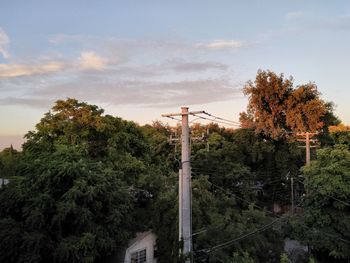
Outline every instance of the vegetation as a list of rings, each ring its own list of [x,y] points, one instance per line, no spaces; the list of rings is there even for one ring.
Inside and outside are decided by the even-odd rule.
[[[283,253],[283,241],[286,235],[312,247],[315,256],[325,252],[333,258],[349,259],[350,221],[349,209],[350,189],[350,131],[333,116],[331,104],[324,102],[313,83],[293,87],[293,80],[271,72],[259,71],[254,82],[248,82],[244,92],[250,97],[247,112],[241,114],[242,128],[236,130],[220,127],[216,124],[202,125],[196,124],[191,127],[191,133],[195,136],[209,131],[206,142],[193,144],[191,154],[192,166],[194,262],[290,262],[288,255]],[[102,108],[72,99],[58,101],[36,126],[36,130],[27,133],[22,152],[17,152],[10,147],[0,152],[0,171],[1,175],[17,179],[0,189],[0,262],[104,262],[106,257],[125,247],[135,233],[152,229],[157,235],[158,262],[182,262],[182,258],[177,256],[179,249],[177,216],[179,148],[168,144],[168,137],[180,127],[170,127],[159,122],[143,126],[108,115],[104,115]],[[304,152],[298,146],[293,134],[300,131],[324,131],[319,137],[323,147],[317,152],[317,159],[304,168]],[[297,178],[295,185],[301,195],[305,189],[306,196],[300,201],[305,212],[292,218],[283,214],[290,212],[290,181],[287,175]],[[273,208],[277,205],[283,208],[279,213],[274,213]],[[303,177],[297,177],[302,171]]]
[[[302,231],[304,240],[313,246],[315,250],[325,250],[330,251],[330,255],[339,258],[350,258],[350,201],[350,152],[346,145],[335,145],[334,147],[322,149],[318,151],[318,159],[312,162],[311,165],[303,168],[303,173],[305,176],[305,189],[307,193],[307,198],[305,198],[305,213],[301,227],[306,228]]]

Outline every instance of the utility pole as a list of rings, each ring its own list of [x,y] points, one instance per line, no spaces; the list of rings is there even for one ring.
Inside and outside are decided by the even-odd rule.
[[[182,194],[183,200],[182,207],[183,211],[182,215],[183,219],[182,224],[182,231],[184,246],[184,251],[183,249],[185,255],[192,252],[192,237],[191,198],[191,178],[190,155],[190,140],[189,135],[188,112],[188,107],[182,107],[182,126],[181,143],[182,147],[181,152],[181,163],[183,176],[182,179],[183,189]]]
[[[318,147],[316,146],[311,146],[311,143],[315,143],[318,141],[316,140],[310,139],[314,136],[318,134],[319,133],[303,132],[301,133],[297,133],[297,136],[302,136],[303,138],[304,139],[299,139],[296,141],[305,142],[305,146],[299,146],[301,147],[305,147],[306,151],[306,165],[309,165],[310,163],[311,157],[310,152],[310,148]]]
[[[179,197],[179,212],[178,210],[179,216],[179,242],[183,241],[182,240],[182,209],[183,209],[182,205],[183,199],[182,190],[183,185],[182,184],[182,170],[180,167],[179,172],[179,188],[178,193]],[[182,249],[183,248],[180,248],[180,254]]]
[[[179,188],[181,184],[181,189],[179,189],[179,238],[183,243],[183,248],[182,250],[184,255],[188,256],[190,257],[186,259],[186,263],[192,262],[192,210],[192,205],[191,176],[190,153],[190,146],[189,123],[189,115],[196,114],[204,113],[204,111],[189,112],[187,107],[181,107],[181,113],[162,114],[162,117],[168,117],[181,116],[182,127],[181,142],[181,169],[179,181]]]
[[[310,163],[310,136],[309,132],[306,132],[305,136],[306,146],[306,165],[309,165]]]
[[[291,176],[291,206],[292,216],[294,213],[294,179],[292,174]]]

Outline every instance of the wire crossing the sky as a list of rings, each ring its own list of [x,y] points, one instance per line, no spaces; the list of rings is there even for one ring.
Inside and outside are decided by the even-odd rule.
[[[350,203],[346,202],[335,197],[327,194],[323,193],[316,188],[312,188],[312,190],[314,190],[321,194],[322,195],[324,195],[343,204],[347,206],[350,206]],[[305,183],[298,179],[295,179],[299,182],[305,186]]]
[[[201,119],[204,120],[210,121],[215,123],[227,125],[228,126],[241,127],[241,124],[238,122],[223,118],[209,113],[205,111],[199,111],[195,112],[191,112],[188,114],[196,117],[197,118],[189,122],[191,123],[195,123],[194,122]],[[180,119],[174,118],[174,116],[170,114],[167,115],[162,117],[166,117],[177,121],[181,121]],[[203,114],[207,116],[205,116],[201,115]]]
[[[235,124],[240,125],[240,123],[235,121],[233,121],[219,117],[211,114],[204,111],[204,114],[215,119],[218,119],[223,121],[230,122]]]

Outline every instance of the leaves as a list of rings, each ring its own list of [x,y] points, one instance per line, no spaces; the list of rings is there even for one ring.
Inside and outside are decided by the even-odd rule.
[[[337,145],[333,148],[325,148],[318,151],[318,160],[311,162],[311,165],[303,167],[303,172],[305,176],[305,186],[307,193],[305,204],[305,216],[304,223],[306,227],[306,232],[302,238],[319,250],[327,249],[333,257],[350,258],[348,240],[350,240],[350,186],[350,152],[346,145]]]
[[[249,96],[249,102],[246,112],[241,113],[240,120],[244,128],[253,128],[257,134],[262,134],[268,138],[275,140],[285,139],[289,131],[298,132],[303,132],[307,131],[312,132],[319,130],[325,125],[323,119],[331,110],[324,101],[320,99],[320,94],[317,90],[317,86],[313,83],[293,87],[293,78],[285,79],[283,74],[278,75],[270,71],[258,71],[256,78],[254,82],[248,81],[244,89],[244,93]]]

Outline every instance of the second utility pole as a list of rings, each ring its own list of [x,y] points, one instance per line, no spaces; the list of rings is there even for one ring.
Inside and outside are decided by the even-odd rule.
[[[311,142],[317,142],[317,140],[310,139],[314,136],[318,134],[317,132],[313,133],[309,132],[303,132],[301,133],[297,133],[297,136],[301,136],[306,138],[304,139],[298,139],[298,141],[303,142],[305,142],[305,146],[298,146],[301,147],[305,147],[306,149],[306,165],[309,165],[310,163],[310,148],[313,148],[317,146],[310,146]]]

